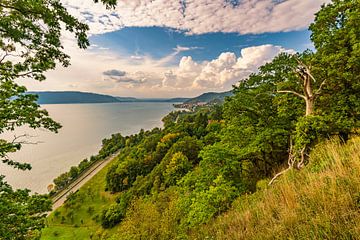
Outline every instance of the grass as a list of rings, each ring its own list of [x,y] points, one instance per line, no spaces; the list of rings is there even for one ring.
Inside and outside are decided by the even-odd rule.
[[[102,210],[110,204],[115,202],[116,195],[104,191],[105,187],[105,178],[107,171],[110,166],[117,159],[115,159],[100,171],[82,187],[81,187],[79,191],[69,197],[65,204],[52,213],[47,219],[47,227],[43,230],[41,239],[62,239],[100,239],[104,232],[100,224],[99,220]]]
[[[234,204],[232,209],[218,217],[210,223],[192,231],[190,239],[323,239],[360,239],[360,138],[356,138],[349,141],[346,145],[342,145],[334,140],[316,147],[311,156],[311,162],[304,170],[290,172],[284,176],[272,186],[258,191],[254,194],[241,196]]]
[[[310,164],[301,171],[290,171],[281,177],[271,186],[267,187],[268,179],[258,183],[259,190],[253,194],[243,195],[236,200],[231,209],[208,223],[190,231],[188,237],[190,239],[253,239],[257,240],[274,239],[360,239],[360,138],[354,138],[344,145],[334,140],[319,145],[315,148],[310,157]],[[118,239],[119,233],[125,227],[139,228],[135,222],[126,221],[110,230],[103,230],[98,220],[101,211],[115,201],[116,195],[112,195],[104,191],[105,183],[105,176],[110,163],[85,185],[63,206],[49,216],[48,221],[48,227],[44,229],[42,239]],[[145,204],[143,209],[144,213],[138,217],[154,218],[154,211]],[[185,235],[180,239],[187,239]],[[131,227],[125,224],[130,223]]]

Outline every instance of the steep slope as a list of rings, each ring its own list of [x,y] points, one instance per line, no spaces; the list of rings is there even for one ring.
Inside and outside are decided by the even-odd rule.
[[[324,239],[359,239],[360,231],[360,138],[356,138],[349,141],[346,145],[342,145],[335,141],[317,146],[311,155],[311,164],[302,171],[293,171],[282,177],[271,187],[266,186],[267,181],[261,182],[257,186],[264,188],[254,194],[241,196],[234,204],[232,209],[218,217],[210,223],[193,231],[190,238],[195,239]]]
[[[105,191],[105,177],[107,168],[102,171],[91,180],[72,198],[61,208],[50,216],[48,220],[48,228],[44,229],[43,239],[117,239],[172,239],[176,236],[180,239],[358,239],[360,232],[360,138],[354,138],[344,145],[334,140],[318,145],[311,154],[311,162],[303,171],[293,171],[279,178],[272,186],[267,187],[268,179],[259,181],[257,185],[258,189],[255,193],[243,195],[236,200],[228,211],[216,217],[206,225],[201,225],[184,232],[177,232],[178,224],[172,220],[182,216],[178,211],[173,198],[177,199],[177,194],[158,194],[158,201],[154,204],[141,197],[136,199],[123,222],[110,229],[102,229],[100,222],[100,216],[103,210],[114,202],[121,194],[112,195]]]

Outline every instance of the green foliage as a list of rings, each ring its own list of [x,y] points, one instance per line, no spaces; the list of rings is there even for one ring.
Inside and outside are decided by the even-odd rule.
[[[346,145],[338,140],[333,140],[322,143],[315,147],[310,155],[310,162],[307,168],[302,171],[293,171],[286,173],[279,182],[272,186],[260,190],[253,194],[243,195],[235,200],[231,209],[210,222],[192,230],[188,239],[322,239],[357,239],[360,233],[359,191],[360,185],[359,175],[360,171],[360,138],[350,139]]]
[[[106,230],[100,235],[104,238],[139,239],[186,239],[193,236],[192,232],[203,224],[208,224],[232,207],[239,207],[241,215],[229,214],[237,220],[219,230],[215,226],[201,228],[195,235],[199,239],[216,237],[220,239],[309,238],[330,238],[334,236],[353,238],[356,234],[356,230],[341,233],[341,223],[346,222],[355,229],[359,229],[357,215],[344,215],[347,209],[354,213],[358,205],[358,196],[351,193],[357,193],[358,157],[353,151],[331,155],[322,152],[325,157],[309,157],[311,150],[331,136],[336,135],[346,141],[351,133],[358,131],[360,117],[359,98],[359,35],[359,0],[335,0],[323,6],[310,28],[316,52],[307,51],[295,54],[282,53],[260,68],[258,72],[241,81],[233,90],[233,96],[226,99],[223,107],[219,105],[200,107],[191,112],[173,112],[163,118],[164,129],[155,129],[126,137],[122,150],[117,159],[106,174],[106,190],[117,195],[116,202],[108,206],[104,205],[99,219]],[[289,171],[285,178],[279,178],[281,182],[273,188],[267,186],[268,179],[294,157],[309,165],[306,172]],[[336,194],[337,186],[343,186],[342,194]],[[332,230],[332,222],[335,218],[336,228]],[[335,214],[331,214],[334,208],[341,209]],[[303,164],[289,166],[300,169]],[[342,155],[340,163],[334,156]],[[313,181],[314,177],[320,177],[321,181]],[[357,165],[352,171],[351,164]],[[232,225],[238,226],[234,232]],[[333,152],[333,148],[326,151]]]
[[[91,239],[91,234],[95,240],[101,232],[101,215],[104,209],[116,202],[117,195],[105,192],[105,179],[106,173],[111,165],[111,163],[101,170],[78,191],[71,196],[62,207],[59,208],[48,216],[46,226],[43,230],[41,239],[70,239],[74,238],[79,239]],[[54,237],[54,232],[58,232],[58,236]],[[74,228],[76,224],[78,227]]]
[[[324,96],[320,100],[322,107],[322,115],[327,116],[329,120],[332,131],[336,133],[340,133],[343,139],[347,140],[350,133],[359,126],[360,103],[358,99],[360,88],[360,60],[360,30],[360,3],[356,0],[334,0],[331,4],[324,5],[320,11],[316,14],[315,22],[309,26],[312,33],[311,38],[317,50],[314,61],[314,69],[326,82],[323,91]]]
[[[68,55],[63,52],[63,46],[61,42],[61,34],[63,30],[72,33],[76,38],[79,48],[86,48],[89,44],[86,33],[88,26],[69,14],[59,0],[1,0],[0,5],[0,133],[15,131],[19,126],[27,126],[31,128],[43,128],[56,133],[61,126],[50,118],[47,111],[42,109],[36,104],[37,96],[26,94],[26,88],[17,84],[23,78],[41,81],[45,79],[44,72],[55,68],[58,63],[65,67],[70,64]],[[35,195],[29,196],[29,190],[13,190],[8,184],[4,183],[2,176],[0,180],[1,187],[0,198],[1,206],[0,239],[39,239],[39,229],[43,226],[44,212],[50,210],[51,203],[42,196]],[[30,164],[13,161],[7,154],[17,152],[27,140],[25,135],[13,137],[15,139],[0,139],[0,156],[1,162],[24,171],[31,169]],[[115,0],[101,0],[108,7],[115,5]],[[71,177],[75,176],[77,171],[72,168]]]
[[[10,80],[2,80],[2,77],[0,73],[0,134],[4,132],[14,131],[18,126],[26,125],[32,128],[44,128],[54,132],[56,132],[61,126],[50,118],[46,110],[40,110],[38,105],[35,102],[37,97],[33,95],[25,95],[24,92],[26,91],[25,87],[22,87]],[[14,161],[8,157],[8,153],[16,152],[21,149],[22,143],[26,142],[26,135],[18,136],[11,141],[0,139],[0,158],[2,162],[19,169],[31,169],[31,165]]]
[[[30,195],[30,190],[16,190],[14,191],[10,185],[3,181],[4,177],[0,175],[0,216],[1,220],[0,229],[0,239],[8,240],[13,239],[39,239],[41,234],[41,230],[45,225],[45,220],[46,212],[51,210],[51,202],[46,195]]]
[[[301,117],[298,121],[296,125],[296,148],[299,149],[305,146],[313,146],[316,141],[318,142],[319,141],[327,137],[327,133],[329,133],[329,126],[324,118],[320,116],[308,116],[306,117]]]
[[[164,178],[165,184],[170,185],[175,185],[180,178],[183,176],[189,171],[193,168],[192,164],[186,156],[181,152],[176,152],[172,157],[166,168],[164,175]]]

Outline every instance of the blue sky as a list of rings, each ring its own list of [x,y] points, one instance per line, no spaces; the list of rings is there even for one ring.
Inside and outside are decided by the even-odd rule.
[[[312,47],[308,28],[322,4],[331,0],[183,0],[118,0],[117,8],[109,10],[99,3],[97,4],[90,0],[61,0],[71,14],[90,26],[89,34],[91,45],[87,50],[79,50],[71,33],[63,32],[63,43],[65,50],[71,57],[71,66],[67,68],[59,67],[47,74],[47,81],[39,83],[25,83],[30,90],[63,90],[97,92],[116,96],[153,97],[192,97],[208,91],[228,91],[235,84],[257,71],[258,67],[270,61],[281,52],[295,53]]]
[[[288,49],[293,49],[296,51],[302,51],[308,48],[312,48],[312,44],[310,40],[310,32],[306,30],[286,32],[255,34],[221,33],[221,32],[196,35],[188,35],[183,31],[179,31],[175,29],[160,27],[129,27],[116,31],[103,34],[95,35],[90,38],[90,42],[99,46],[109,48],[114,51],[128,56],[145,55],[149,55],[156,59],[159,59],[172,53],[174,49],[178,46],[188,47],[193,49],[179,53],[171,64],[176,65],[183,56],[191,55],[194,61],[199,61],[212,60],[219,56],[223,52],[233,52],[238,55],[242,48],[267,44],[278,45]]]

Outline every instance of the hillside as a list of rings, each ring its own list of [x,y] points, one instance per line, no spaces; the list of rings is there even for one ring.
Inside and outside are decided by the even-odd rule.
[[[207,103],[212,102],[210,101],[218,100],[223,101],[227,96],[231,96],[233,95],[232,91],[227,91],[229,92],[222,92],[218,93],[214,92],[210,92],[201,94],[201,95],[194,98],[189,99],[186,101],[184,101],[184,104],[194,104],[202,102]]]
[[[39,104],[60,104],[81,103],[105,103],[120,102],[120,99],[111,96],[100,94],[84,92],[69,91],[49,92],[51,91],[47,92],[28,92],[28,94],[35,94],[39,96],[38,103]]]
[[[351,140],[345,145],[333,140],[315,147],[311,155],[311,164],[302,171],[293,171],[283,176],[271,187],[267,187],[267,181],[258,182],[259,191],[254,194],[245,195],[237,199],[229,211],[221,215],[211,222],[191,232],[190,239],[303,239],[359,239],[360,231],[360,137]]]
[[[181,103],[185,101],[189,100],[189,98],[133,98],[128,102],[162,102],[177,103]]]
[[[184,102],[190,98],[147,98],[141,99],[143,98],[125,97],[115,97],[107,95],[94,93],[73,91],[46,91],[44,92],[27,92],[27,94],[34,94],[39,95],[38,104],[67,104],[90,103],[102,103],[125,102],[164,102],[175,103]]]
[[[268,180],[259,181],[257,185],[258,191],[253,194],[246,194],[236,199],[229,210],[217,217],[209,223],[196,228],[184,235],[181,239],[340,239],[356,239],[360,234],[360,176],[360,138],[354,138],[344,145],[334,140],[317,146],[311,154],[311,164],[303,171],[294,171],[282,176],[273,186],[267,187]],[[176,236],[176,227],[171,225],[168,209],[164,214],[168,218],[160,220],[161,208],[156,209],[170,199],[160,197],[157,204],[153,206],[148,202],[138,199],[136,204],[141,204],[139,209],[134,205],[126,221],[109,230],[103,229],[99,222],[101,213],[109,205],[113,204],[119,195],[113,195],[104,191],[106,174],[111,165],[98,174],[61,208],[50,216],[48,220],[49,226],[44,230],[42,239],[98,239],[118,239],[119,235],[123,239],[141,239],[146,236],[150,239],[167,239],[163,236]]]

